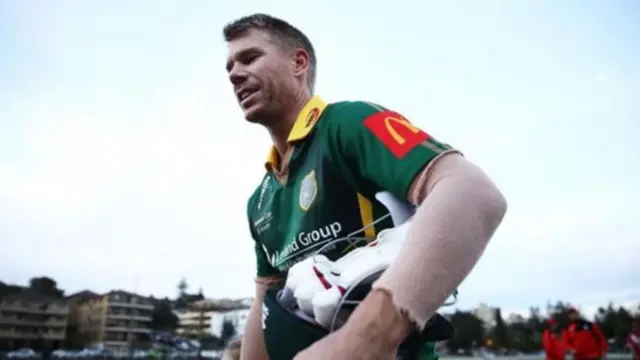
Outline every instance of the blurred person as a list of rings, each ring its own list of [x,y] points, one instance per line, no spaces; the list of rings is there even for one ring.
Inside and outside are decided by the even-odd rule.
[[[626,345],[630,350],[632,354],[634,360],[640,360],[640,317],[633,320],[631,330],[626,339]]]
[[[303,32],[285,21],[265,14],[255,14],[235,20],[222,30],[229,47],[226,68],[234,93],[247,121],[264,126],[274,144],[269,149],[263,177],[247,203],[247,215],[257,263],[256,294],[246,325],[242,346],[243,360],[339,359],[394,359],[400,345],[415,333],[423,331],[437,310],[454,291],[475,265],[506,212],[506,199],[484,172],[462,156],[461,152],[418,128],[399,113],[368,101],[346,101],[327,103],[314,94],[318,61],[312,43]],[[289,269],[311,255],[323,245],[354,232],[363,233],[369,243],[385,230],[393,227],[392,212],[375,196],[386,191],[415,210],[404,244],[396,260],[384,272],[342,327],[318,340],[307,337],[279,321],[291,316],[277,307],[277,291],[283,288]],[[323,252],[332,262],[354,249],[345,242],[328,248]],[[424,345],[422,357],[433,358],[435,344]],[[314,325],[303,324],[311,331]]]
[[[242,340],[243,339],[239,338],[237,340],[231,341],[224,351],[221,360],[240,360],[241,348],[242,344]]]
[[[565,340],[572,354],[574,360],[600,360],[605,356],[608,348],[607,340],[597,324],[583,318],[577,309],[570,308],[566,311],[570,322],[565,334]]]
[[[555,319],[551,318],[547,322],[547,326],[542,335],[542,342],[546,360],[564,360],[566,355],[569,350],[564,334],[558,322]]]

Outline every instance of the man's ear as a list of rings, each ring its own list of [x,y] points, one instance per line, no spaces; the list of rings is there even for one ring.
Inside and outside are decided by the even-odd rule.
[[[294,73],[297,77],[308,71],[309,65],[309,54],[305,50],[301,49],[297,49],[294,54]]]

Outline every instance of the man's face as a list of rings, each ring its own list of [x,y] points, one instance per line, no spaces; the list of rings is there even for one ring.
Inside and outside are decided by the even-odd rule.
[[[580,319],[580,316],[578,312],[572,312],[568,314],[569,319],[572,321],[576,321]]]
[[[269,34],[263,31],[251,29],[229,43],[229,54],[226,68],[236,96],[246,119],[252,122],[263,122],[279,114],[283,105],[292,94],[296,91],[295,60],[294,56],[284,51],[271,39]]]

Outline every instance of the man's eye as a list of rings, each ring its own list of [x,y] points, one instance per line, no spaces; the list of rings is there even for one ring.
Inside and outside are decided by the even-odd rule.
[[[245,56],[242,60],[242,63],[245,65],[251,64],[253,62],[260,56],[256,55],[251,55],[246,57]]]

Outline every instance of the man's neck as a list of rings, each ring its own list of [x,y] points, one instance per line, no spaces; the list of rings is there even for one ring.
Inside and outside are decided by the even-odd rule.
[[[275,121],[273,125],[266,126],[272,139],[273,144],[281,159],[287,151],[288,144],[287,143],[287,139],[299,114],[312,96],[306,92],[296,97],[295,101],[291,102],[290,104],[277,121]]]

